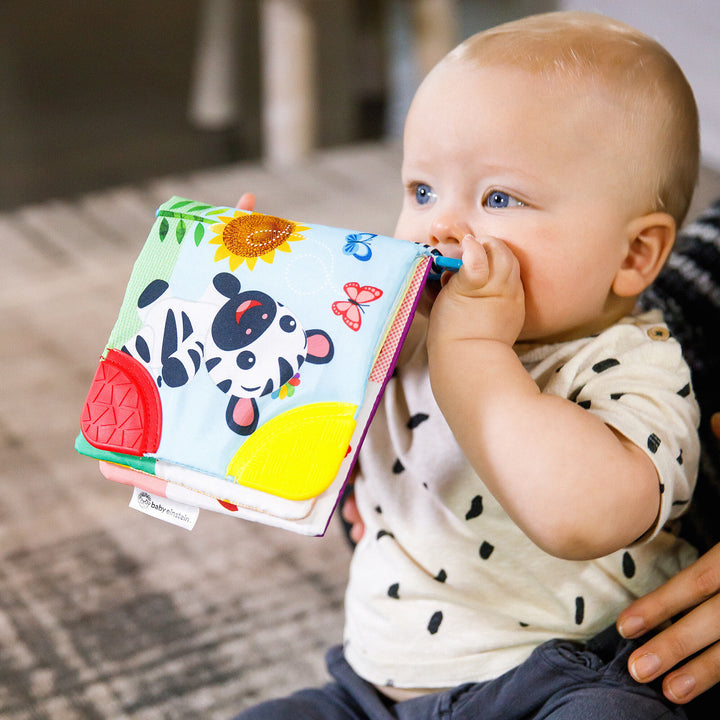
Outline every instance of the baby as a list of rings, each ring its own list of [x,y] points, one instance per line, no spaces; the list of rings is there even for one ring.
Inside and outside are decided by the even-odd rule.
[[[426,296],[425,315],[418,317],[362,450],[354,493],[365,528],[353,557],[347,593],[345,643],[327,654],[334,683],[252,708],[241,718],[605,718],[682,717],[653,687],[636,685],[626,672],[627,657],[634,646],[609,629],[621,609],[692,561],[695,552],[672,533],[669,524],[690,502],[698,459],[697,410],[681,351],[657,312],[635,314],[636,297],[653,281],[667,257],[691,199],[698,168],[698,120],[692,92],[676,63],[660,45],[626,25],[590,13],[555,13],[525,18],[473,36],[448,55],[427,77],[416,94],[406,122],[402,175],[406,194],[395,234],[463,260],[462,269]]]

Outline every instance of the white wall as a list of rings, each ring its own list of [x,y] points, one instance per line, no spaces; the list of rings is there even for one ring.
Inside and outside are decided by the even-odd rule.
[[[558,5],[563,9],[576,9],[600,12],[634,26],[657,40],[669,50],[681,67],[693,88],[700,112],[701,140],[704,163],[720,171],[720,1],[712,0],[561,0]]]

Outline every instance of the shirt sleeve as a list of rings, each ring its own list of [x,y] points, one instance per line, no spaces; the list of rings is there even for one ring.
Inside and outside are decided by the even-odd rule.
[[[659,313],[652,313],[631,323],[621,323],[602,335],[602,342],[590,342],[573,361],[577,372],[569,398],[596,415],[644,451],[656,468],[659,480],[660,508],[655,525],[639,539],[644,542],[656,536],[668,522],[682,514],[689,505],[696,480],[699,457],[698,425],[699,411],[693,394],[689,369],[683,358],[680,346],[671,336]]]

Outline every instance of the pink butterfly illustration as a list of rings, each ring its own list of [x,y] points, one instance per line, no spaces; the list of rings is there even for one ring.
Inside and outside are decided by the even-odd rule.
[[[367,304],[376,300],[382,296],[382,290],[372,286],[361,286],[356,282],[348,282],[343,288],[349,299],[335,302],[331,305],[334,314],[341,316],[346,325],[353,331],[358,331],[361,326],[361,322],[362,314]]]

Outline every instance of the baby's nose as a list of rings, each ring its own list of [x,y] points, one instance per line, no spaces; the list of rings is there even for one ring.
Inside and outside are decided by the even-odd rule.
[[[455,256],[459,254],[462,239],[468,234],[472,234],[472,230],[468,223],[455,215],[447,214],[442,214],[433,219],[430,229],[429,245],[438,249],[444,254]]]

